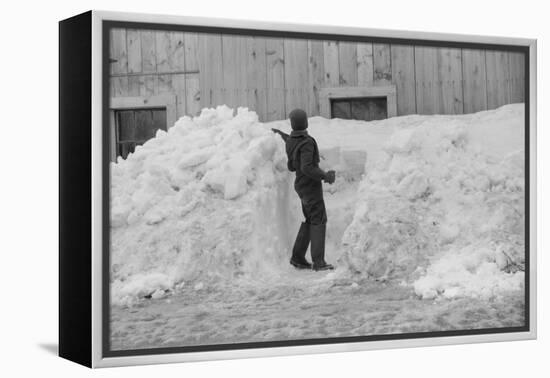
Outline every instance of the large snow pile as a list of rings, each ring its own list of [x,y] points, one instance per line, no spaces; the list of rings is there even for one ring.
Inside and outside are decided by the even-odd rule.
[[[412,127],[398,127],[384,147],[386,156],[368,171],[359,189],[356,213],[343,238],[344,250],[342,263],[352,271],[380,279],[397,279],[413,285],[417,294],[425,298],[465,296],[491,297],[506,291],[519,289],[523,286],[524,240],[524,189],[523,112],[521,105],[512,105],[493,111],[464,116],[441,116],[423,117],[422,122]]]
[[[509,105],[493,111],[461,116],[407,116],[372,122],[331,120],[315,117],[309,119],[309,132],[316,138],[321,150],[323,168],[337,169],[338,177],[335,185],[325,186],[329,223],[327,233],[327,257],[333,263],[339,255],[338,271],[344,274],[351,272],[413,285],[418,295],[428,298],[439,296],[493,296],[505,291],[520,289],[523,283],[524,230],[523,105]],[[141,297],[160,297],[184,285],[191,285],[198,290],[222,289],[228,285],[286,282],[290,268],[287,259],[301,218],[299,202],[292,188],[293,175],[287,171],[284,144],[279,136],[271,132],[272,126],[290,132],[289,120],[260,124],[255,113],[240,107],[237,112],[223,106],[216,109],[204,109],[197,118],[182,117],[167,133],[161,131],[127,158],[111,165],[111,298],[114,304],[130,303]]]
[[[113,303],[127,303],[144,296],[158,297],[184,283],[192,281],[199,289],[208,281],[249,276],[266,277],[274,267],[288,264],[287,250],[293,236],[288,234],[288,223],[292,223],[293,213],[288,211],[290,184],[283,143],[279,137],[259,122],[256,114],[240,108],[234,117],[233,110],[226,107],[203,110],[200,116],[193,118],[183,117],[167,132],[161,131],[127,158],[111,165],[112,184],[111,193],[111,290]]]

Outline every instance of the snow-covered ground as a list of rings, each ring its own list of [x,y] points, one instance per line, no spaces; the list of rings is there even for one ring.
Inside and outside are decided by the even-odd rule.
[[[523,163],[523,104],[516,104],[485,112],[459,116],[406,116],[371,122],[311,118],[309,130],[321,147],[322,167],[337,170],[337,183],[324,186],[328,215],[327,260],[338,265],[334,272],[315,273],[294,270],[288,263],[290,249],[301,218],[299,202],[292,188],[292,175],[287,171],[283,140],[269,130],[273,127],[289,132],[288,120],[260,124],[255,113],[242,109],[235,112],[225,107],[204,110],[199,117],[180,119],[167,133],[161,131],[133,154],[111,166],[111,274],[112,340],[114,349],[221,343],[523,325],[524,178]]]

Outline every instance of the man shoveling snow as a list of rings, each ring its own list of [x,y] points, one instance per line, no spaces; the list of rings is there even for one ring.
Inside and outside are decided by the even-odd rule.
[[[319,168],[320,159],[318,146],[314,138],[307,133],[308,122],[307,115],[302,109],[295,109],[289,114],[292,130],[290,136],[276,129],[272,129],[281,135],[285,141],[288,160],[288,169],[292,172],[296,172],[296,177],[294,185],[295,190],[300,198],[305,221],[301,223],[293,248],[290,264],[299,269],[312,269],[316,271],[335,269],[331,264],[327,264],[324,258],[325,252],[325,241],[327,217],[322,188],[322,180],[331,184],[335,182],[335,171],[331,170],[326,172]],[[308,262],[305,256],[310,242],[313,265]]]

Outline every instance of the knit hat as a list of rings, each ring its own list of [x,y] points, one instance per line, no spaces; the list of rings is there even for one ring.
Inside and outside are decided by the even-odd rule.
[[[308,125],[308,120],[307,115],[305,111],[301,109],[295,109],[290,112],[289,116],[291,124],[292,129],[295,130],[303,130],[307,129]]]

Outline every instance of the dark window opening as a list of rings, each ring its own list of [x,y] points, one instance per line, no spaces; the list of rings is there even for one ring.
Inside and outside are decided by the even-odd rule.
[[[116,154],[124,159],[131,153],[135,151],[136,146],[144,144],[148,140],[154,137],[159,129],[166,130],[166,108],[150,108],[144,109],[115,110],[115,124],[116,146]]]
[[[331,117],[333,118],[350,119],[368,121],[386,119],[387,117],[387,97],[366,97],[364,98],[354,98],[332,99],[331,102]]]

